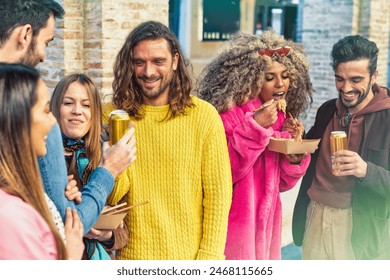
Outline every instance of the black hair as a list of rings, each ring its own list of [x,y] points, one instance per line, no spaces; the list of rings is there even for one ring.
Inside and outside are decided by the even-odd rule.
[[[0,28],[0,46],[6,42],[10,37],[14,29],[25,24],[29,24],[32,26],[34,38],[38,34],[41,29],[45,27],[50,16],[52,15],[56,18],[62,18],[65,12],[60,4],[53,0],[0,0],[0,17],[1,21]]]
[[[374,42],[367,39],[359,35],[353,35],[342,38],[333,46],[331,53],[332,61],[332,66],[335,71],[339,64],[351,61],[363,59],[369,59],[369,69],[370,75],[373,75],[377,68],[377,62],[379,50],[377,46]]]

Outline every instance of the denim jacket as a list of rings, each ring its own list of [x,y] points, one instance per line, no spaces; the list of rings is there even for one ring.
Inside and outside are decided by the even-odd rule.
[[[66,207],[76,208],[84,227],[84,233],[86,234],[96,222],[106,202],[107,197],[112,191],[114,183],[114,178],[110,172],[104,168],[98,167],[91,175],[88,183],[82,188],[82,203],[76,204],[65,197],[65,187],[67,183],[67,169],[65,161],[62,139],[60,129],[57,123],[50,132],[47,138],[47,154],[43,157],[38,158],[39,167],[45,191],[56,206],[62,218],[65,222]]]

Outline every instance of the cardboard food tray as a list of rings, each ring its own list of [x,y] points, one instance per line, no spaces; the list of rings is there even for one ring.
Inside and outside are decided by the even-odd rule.
[[[110,215],[106,215],[102,214],[99,218],[95,225],[94,224],[93,228],[98,229],[103,229],[112,230],[117,229],[121,222],[124,218],[128,212],[126,211],[125,213],[121,213]]]
[[[271,136],[270,142],[267,148],[271,151],[277,152],[285,154],[302,154],[306,152],[310,153],[314,153],[318,146],[320,139],[303,139],[301,143],[300,141],[296,142],[292,139],[276,138],[272,138]]]
[[[130,209],[143,205],[147,204],[148,202],[149,201],[144,201],[131,206],[127,206],[127,203],[118,204],[118,205],[111,207],[106,206],[103,210],[97,221],[93,227],[93,228],[98,229],[106,229],[110,230],[117,229],[121,222],[127,214]]]

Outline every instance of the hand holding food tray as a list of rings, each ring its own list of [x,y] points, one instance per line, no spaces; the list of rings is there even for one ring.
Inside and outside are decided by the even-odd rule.
[[[127,214],[130,209],[143,205],[147,204],[148,202],[149,201],[145,201],[134,205],[128,206],[127,207],[127,203],[122,203],[112,207],[105,207],[102,212],[98,220],[93,227],[93,228],[98,229],[107,229],[112,230],[118,228],[121,222]]]
[[[297,120],[288,112],[289,117],[293,122],[296,133],[294,139],[279,138],[275,138],[271,137],[268,147],[269,150],[272,151],[285,154],[295,154],[314,153],[318,146],[320,139],[302,139],[304,128],[298,124]],[[266,102],[253,111],[256,112],[262,110],[266,108],[275,102],[278,110],[282,111],[286,118],[286,114],[287,104],[284,98],[276,101],[272,99]]]
[[[270,140],[268,147],[269,150],[272,151],[285,154],[302,154],[306,152],[309,153],[314,153],[318,146],[320,139],[304,139],[300,141],[294,141],[294,139],[276,138],[271,137]]]

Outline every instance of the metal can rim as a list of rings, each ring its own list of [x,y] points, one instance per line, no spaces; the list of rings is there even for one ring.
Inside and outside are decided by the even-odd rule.
[[[127,112],[123,110],[115,110],[110,112],[110,116],[114,114],[127,114]]]
[[[344,131],[333,131],[332,130],[331,135],[346,135],[346,132]]]

